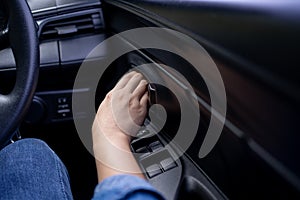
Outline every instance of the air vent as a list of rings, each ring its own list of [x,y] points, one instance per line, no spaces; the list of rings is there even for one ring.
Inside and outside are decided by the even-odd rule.
[[[91,13],[93,14],[89,14],[72,17],[66,17],[66,16],[62,19],[57,19],[53,21],[47,23],[43,26],[40,37],[41,40],[56,39],[73,36],[76,35],[87,34],[96,33],[102,30],[103,28],[103,23],[102,18],[100,13]]]

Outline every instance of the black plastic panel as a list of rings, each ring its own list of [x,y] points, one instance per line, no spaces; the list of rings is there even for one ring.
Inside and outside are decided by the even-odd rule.
[[[41,0],[27,0],[28,3],[33,13],[48,11],[59,9],[63,7],[80,5],[96,3],[94,4],[100,4],[100,1],[98,0]]]
[[[59,57],[58,46],[57,41],[52,41],[54,42],[49,42],[40,44],[40,62],[41,66],[58,66],[59,64]]]
[[[55,41],[51,42],[48,42],[40,44],[40,65],[41,67],[52,66],[58,66],[59,64],[59,58],[57,42]],[[5,49],[1,51],[0,52],[0,61],[1,59],[0,66],[0,70],[3,69],[15,68],[15,63],[12,51],[10,50],[12,49]]]
[[[166,141],[158,135],[152,135],[156,132],[149,127],[147,129],[143,129],[139,131],[138,135],[146,138],[140,138],[132,141],[131,146],[132,150],[137,153],[136,158],[140,166],[145,172],[145,176],[154,187],[163,194],[166,199],[170,200],[175,198],[177,191],[177,187],[179,186],[181,177],[182,170],[180,160],[174,160],[173,156],[174,152],[169,149],[165,148]],[[152,149],[153,145],[159,148]],[[147,149],[146,151],[142,152],[141,149]]]
[[[298,92],[299,88],[294,85],[299,84],[298,73],[298,67],[300,64],[298,57],[299,47],[300,40],[298,36],[300,33],[300,9],[299,2],[295,1],[279,1],[275,4],[271,1],[259,2],[261,1],[204,1],[180,1],[176,0],[172,1],[158,0],[159,1],[137,0],[128,1],[120,0],[112,1],[104,1],[104,7],[108,5],[107,10],[109,10],[109,3],[123,8],[112,14],[107,20],[109,26],[115,26],[121,31],[142,26],[163,26],[177,30],[187,34],[196,39],[206,48],[213,49],[214,53],[239,64],[238,70],[244,71],[254,77],[293,97],[300,99]],[[123,15],[126,10],[130,11],[135,16],[130,16],[118,18],[119,14]],[[142,19],[136,20],[137,16],[142,16]],[[284,80],[279,85],[277,80]]]
[[[106,38],[105,35],[94,35],[92,36],[77,38],[66,40],[59,41],[59,46],[61,58],[61,61],[62,65],[76,62],[84,60],[91,51]],[[105,56],[106,52],[106,49],[102,49],[104,50],[98,51],[94,54],[92,54],[96,56],[90,58],[97,58]]]
[[[101,1],[97,0],[56,0],[56,1],[58,7],[63,6],[67,6],[79,4],[83,4],[94,3],[98,3]]]
[[[41,0],[43,1],[37,0],[27,0],[28,3],[32,11],[47,10],[56,9],[56,0]]]
[[[85,37],[70,39],[59,41],[46,42],[40,44],[40,67],[56,66],[57,67],[61,65],[68,65],[76,63],[81,63],[92,50],[100,43],[105,40],[106,37],[103,33],[98,35],[94,35]],[[0,66],[0,70],[5,69],[14,68],[15,66],[14,58],[11,49],[5,49],[0,52],[0,60],[1,58]],[[99,59],[106,55],[106,49],[102,49],[93,54],[93,56],[89,59]]]
[[[67,121],[71,120],[74,118],[85,118],[87,114],[86,114],[84,110],[82,110],[82,112],[73,113],[72,110],[72,93],[76,93],[80,95],[84,98],[89,95],[87,95],[90,89],[82,89],[78,90],[69,90],[49,91],[37,92],[36,95],[37,98],[40,98],[44,105],[44,114],[43,118],[39,119],[39,122],[47,124],[48,123]],[[29,110],[28,117],[30,117],[33,111]]]

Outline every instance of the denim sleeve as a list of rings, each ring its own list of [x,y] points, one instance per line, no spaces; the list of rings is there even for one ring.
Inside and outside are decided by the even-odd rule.
[[[130,175],[114,175],[116,176],[109,177],[105,179],[100,183],[96,186],[93,199],[91,200],[100,200],[104,199],[115,200],[119,199],[136,200],[164,200],[163,196],[146,181],[138,177]]]

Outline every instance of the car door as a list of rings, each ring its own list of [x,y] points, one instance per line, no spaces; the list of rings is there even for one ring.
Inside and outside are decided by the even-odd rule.
[[[181,33],[194,40],[202,47],[217,68],[215,73],[219,73],[224,84],[226,95],[226,113],[215,112],[213,105],[215,93],[221,93],[218,89],[210,89],[211,84],[218,82],[213,74],[210,78],[208,73],[214,70],[212,66],[206,63],[206,68],[201,74],[188,58],[160,47],[157,43],[164,43],[171,38],[164,37],[158,32],[152,32],[156,37],[144,36],[145,40],[152,40],[153,45],[143,46],[133,39],[127,42],[136,47],[134,51],[127,54],[125,59],[130,69],[149,63],[155,63],[156,67],[148,67],[145,72],[156,84],[149,91],[153,98],[153,103],[164,106],[167,118],[163,128],[152,137],[133,141],[132,150],[143,154],[137,158],[149,181],[169,199],[270,199],[299,199],[300,180],[299,179],[300,171],[298,151],[300,141],[297,127],[299,106],[299,92],[298,48],[300,41],[298,36],[300,31],[299,4],[295,2],[278,1],[274,2],[244,1],[142,1],[103,0],[103,10],[108,32],[123,36],[121,32],[153,27],[167,29]],[[183,151],[176,149],[180,144],[169,145],[175,137],[182,121],[177,117],[185,111],[180,109],[180,100],[176,99],[176,92],[188,99],[182,100],[189,104],[188,112],[197,111],[200,115],[197,132],[188,148]],[[216,134],[217,130],[209,132],[211,123],[217,115],[221,124],[223,118],[224,126],[220,134],[213,139],[216,143],[207,155],[199,155],[202,147],[211,135]],[[192,51],[187,45],[173,39],[173,45],[185,52]],[[165,169],[164,162],[172,162],[172,169]],[[192,127],[186,133],[186,137],[191,137]],[[143,36],[136,34],[138,42]],[[183,75],[182,80],[173,73]],[[175,159],[179,151],[182,155]],[[217,102],[223,98],[218,96]],[[197,95],[194,99],[190,95]],[[200,63],[205,61],[198,59]]]

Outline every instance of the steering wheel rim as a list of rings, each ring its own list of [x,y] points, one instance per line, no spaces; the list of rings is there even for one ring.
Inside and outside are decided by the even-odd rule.
[[[38,78],[39,60],[39,51],[38,38],[34,20],[33,19],[29,6],[25,0],[0,0],[0,2],[7,13],[8,17],[8,21],[9,33],[8,31],[9,42],[12,49],[16,65],[16,81],[13,90],[7,95],[0,94],[0,148],[7,144],[7,143],[11,138],[21,122],[29,107],[32,100],[37,83]]]

